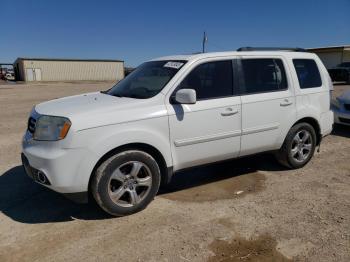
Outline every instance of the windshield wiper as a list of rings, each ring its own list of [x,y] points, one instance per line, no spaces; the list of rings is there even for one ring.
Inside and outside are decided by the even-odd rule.
[[[115,94],[110,94],[106,92],[108,91],[100,91],[101,93],[117,97],[122,98],[128,98],[141,99],[145,99],[146,97],[134,94],[127,95]]]
[[[117,94],[110,94],[113,96],[121,98],[124,97],[128,97],[126,96],[125,96]]]
[[[128,96],[126,97],[137,99],[145,99],[146,97],[134,94]]]

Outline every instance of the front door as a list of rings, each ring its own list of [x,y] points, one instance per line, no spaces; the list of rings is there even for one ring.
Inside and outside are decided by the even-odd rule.
[[[188,88],[196,90],[197,100],[196,104],[168,104],[170,133],[170,136],[174,166],[175,170],[182,169],[188,167],[222,160],[238,156],[240,149],[241,121],[241,104],[239,96],[234,96],[233,83],[232,60],[227,60],[223,61],[214,61],[198,64],[192,67],[192,71],[183,79],[177,89]]]

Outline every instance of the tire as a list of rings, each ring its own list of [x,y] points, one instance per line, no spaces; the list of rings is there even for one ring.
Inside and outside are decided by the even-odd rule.
[[[161,176],[159,167],[156,161],[152,156],[145,152],[137,150],[128,150],[123,152],[118,153],[104,161],[97,169],[91,182],[91,192],[98,205],[106,212],[114,216],[123,216],[132,214],[143,210],[154,198],[158,191],[160,183]]]
[[[313,155],[316,147],[316,134],[314,128],[310,124],[306,123],[299,123],[292,127],[288,133],[282,146],[278,152],[277,151],[275,155],[279,163],[288,168],[295,169],[300,168],[304,166],[309,162]]]

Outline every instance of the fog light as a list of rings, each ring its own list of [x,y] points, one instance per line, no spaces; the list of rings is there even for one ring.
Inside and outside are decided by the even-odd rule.
[[[41,184],[45,184],[47,183],[47,179],[44,173],[40,171],[38,171],[37,174],[37,178],[38,182],[43,183]]]

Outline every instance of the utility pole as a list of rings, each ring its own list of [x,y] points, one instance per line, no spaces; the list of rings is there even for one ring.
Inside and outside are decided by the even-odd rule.
[[[205,30],[204,32],[202,46],[202,53],[205,53],[205,45],[208,40]]]

